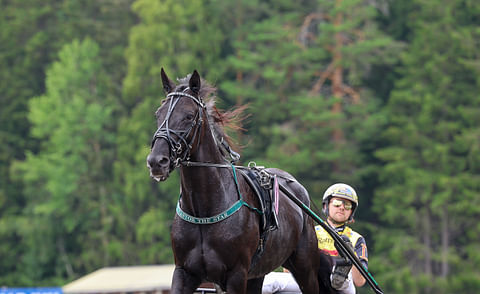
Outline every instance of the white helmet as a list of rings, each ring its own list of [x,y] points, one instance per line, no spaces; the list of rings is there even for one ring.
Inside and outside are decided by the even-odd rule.
[[[352,202],[352,212],[348,220],[349,222],[353,220],[353,218],[355,211],[358,206],[358,197],[354,189],[350,186],[346,184],[342,183],[337,183],[330,186],[324,193],[322,203],[323,207],[323,211],[328,218],[328,205],[331,197],[335,197],[342,198],[348,200]]]

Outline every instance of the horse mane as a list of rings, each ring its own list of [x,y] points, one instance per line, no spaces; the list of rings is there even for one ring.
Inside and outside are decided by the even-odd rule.
[[[239,106],[227,111],[222,111],[215,106],[217,97],[216,95],[217,89],[205,80],[201,79],[201,86],[198,97],[203,100],[206,106],[209,122],[213,129],[216,140],[220,140],[223,138],[233,151],[240,152],[241,148],[239,144],[235,142],[233,138],[228,135],[228,131],[233,132],[240,132],[244,131],[242,124],[247,117],[244,112],[248,107],[248,105]],[[176,79],[179,83],[175,90],[180,92],[187,88],[191,75],[190,73],[187,77]]]

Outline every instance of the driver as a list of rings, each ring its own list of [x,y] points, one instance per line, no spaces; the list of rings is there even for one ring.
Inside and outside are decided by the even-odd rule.
[[[354,222],[354,215],[355,211],[358,206],[358,198],[354,189],[349,185],[342,183],[338,183],[331,186],[325,191],[322,202],[324,215],[326,215],[328,224],[335,229],[348,245],[353,247],[354,251],[364,267],[368,269],[368,255],[366,243],[364,237],[351,229],[347,224]],[[338,251],[334,245],[334,240],[319,224],[315,228],[318,241],[318,247],[327,254],[335,258],[336,264],[333,269],[331,277],[331,286],[343,293],[352,294],[356,292],[355,287],[360,287],[364,285],[366,281],[356,267],[352,267],[351,262],[340,256]]]
[[[366,243],[364,238],[359,234],[346,225],[354,222],[354,213],[358,205],[358,198],[354,189],[349,185],[342,183],[338,183],[329,187],[324,193],[322,202],[323,206],[323,213],[326,215],[328,224],[337,231],[337,232],[348,245],[351,246],[366,270],[368,266],[368,256]],[[330,279],[332,287],[345,294],[352,294],[356,293],[355,287],[360,287],[364,285],[366,281],[356,267],[353,267],[350,261],[340,255],[334,244],[333,238],[319,224],[315,229],[318,241],[318,246],[320,250],[333,257],[335,262]],[[278,292],[301,293],[301,292],[293,277],[290,273],[277,273],[273,272],[265,276],[262,291],[263,294],[269,294]]]

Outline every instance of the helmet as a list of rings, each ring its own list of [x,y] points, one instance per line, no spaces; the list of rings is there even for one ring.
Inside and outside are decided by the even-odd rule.
[[[353,220],[353,218],[355,211],[358,206],[358,197],[354,189],[350,186],[346,184],[342,183],[337,183],[330,186],[324,193],[322,203],[323,207],[323,211],[328,218],[328,205],[330,198],[335,197],[342,198],[351,201],[353,205],[351,214],[348,220],[349,222]]]

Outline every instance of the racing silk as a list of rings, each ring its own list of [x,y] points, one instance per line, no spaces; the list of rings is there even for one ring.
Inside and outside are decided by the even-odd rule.
[[[334,229],[339,233],[337,234],[347,236],[352,243],[353,244],[355,253],[367,270],[368,266],[368,255],[366,243],[364,237],[354,231],[348,226],[343,225]],[[315,228],[316,234],[318,241],[318,248],[328,255],[333,256],[338,256],[339,254],[337,250],[334,245],[334,241],[330,234],[326,231],[318,224]]]

